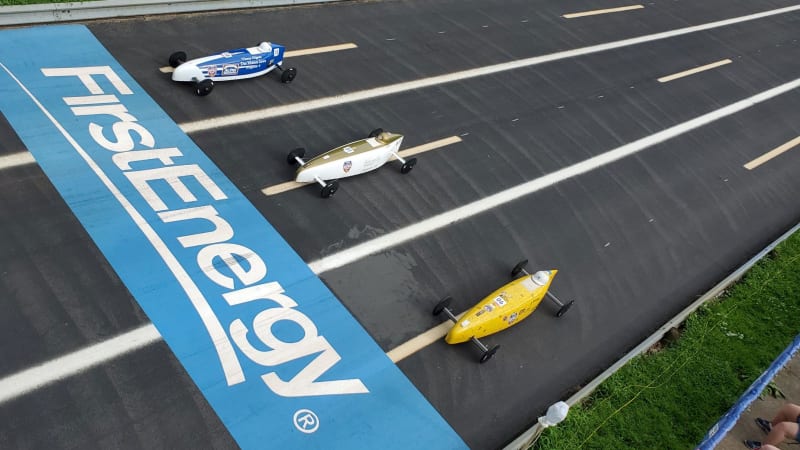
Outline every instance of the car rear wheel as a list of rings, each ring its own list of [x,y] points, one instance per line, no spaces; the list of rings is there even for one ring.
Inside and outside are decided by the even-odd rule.
[[[334,195],[335,193],[338,189],[338,181],[334,180],[329,182],[328,182],[325,187],[322,188],[321,192],[321,196],[324,198],[328,198]]]
[[[410,172],[413,169],[417,162],[417,158],[413,158],[406,160],[406,161],[402,166],[400,170],[402,174],[406,174]]]
[[[491,359],[498,350],[500,347],[499,345],[495,345],[495,346],[483,353],[480,359],[480,363],[484,363]]]
[[[211,93],[213,89],[214,85],[213,81],[210,79],[205,79],[200,81],[195,84],[195,91],[198,96],[205,96]]]
[[[556,317],[560,318],[561,317],[572,307],[575,301],[571,300],[560,308],[556,315]]]
[[[293,67],[284,70],[281,75],[281,82],[284,83],[291,83],[296,76],[297,74],[297,69]]]
[[[187,55],[184,51],[179,51],[171,54],[169,58],[169,65],[174,68],[178,67],[180,64],[184,63],[187,59]]]

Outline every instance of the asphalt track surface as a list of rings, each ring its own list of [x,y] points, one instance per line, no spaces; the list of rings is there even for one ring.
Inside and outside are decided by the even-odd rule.
[[[509,278],[507,272],[521,258],[531,259],[530,268],[560,269],[551,289],[563,299],[576,299],[576,305],[563,319],[554,318],[555,306],[546,302],[526,321],[485,341],[503,347],[492,361],[479,366],[474,348],[437,342],[402,361],[398,365],[472,449],[499,448],[529,426],[543,410],[598,374],[720,279],[800,219],[800,149],[791,150],[752,171],[743,164],[800,135],[800,92],[794,90],[654,146],[644,151],[320,275],[386,352],[439,323],[429,312],[440,296],[453,295],[456,310],[464,310]],[[308,263],[582,161],[800,77],[800,13],[794,12],[695,33],[358,102],[190,134],[197,143]],[[471,1],[473,0],[369,2],[91,23],[90,30],[178,124],[345,93],[716,21],[792,5],[790,1],[653,2],[639,10],[567,20],[561,14],[617,6],[614,2]],[[0,356],[0,378],[147,324],[148,320],[39,168],[31,164],[0,170]],[[230,448],[236,445],[165,343],[159,342],[0,405],[0,448]],[[392,163],[371,174],[344,180],[334,199],[322,200],[314,186],[267,197],[260,190],[291,178],[284,154],[299,145],[313,154],[362,137],[376,126],[405,134],[404,148],[458,134],[464,142],[423,154],[413,172],[403,177]],[[292,85],[281,85],[274,76],[218,85],[209,97],[199,98],[158,71],[171,51],[181,49],[194,56],[266,40],[285,44],[289,50],[352,42],[359,48],[286,60],[300,71]],[[0,156],[25,150],[4,119],[0,123]],[[731,64],[666,83],[657,78],[727,58]]]

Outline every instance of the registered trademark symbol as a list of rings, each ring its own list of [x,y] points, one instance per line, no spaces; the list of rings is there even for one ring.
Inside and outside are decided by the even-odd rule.
[[[301,432],[309,434],[313,433],[319,428],[319,420],[316,414],[312,411],[308,409],[300,409],[294,413],[293,420],[295,427]]]

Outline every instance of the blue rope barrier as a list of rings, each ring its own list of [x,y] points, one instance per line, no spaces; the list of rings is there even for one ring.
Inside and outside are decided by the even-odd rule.
[[[792,343],[774,360],[768,369],[757,378],[737,401],[706,434],[704,438],[697,447],[697,450],[713,450],[737,422],[742,413],[760,394],[767,385],[774,377],[786,364],[790,360],[800,347],[800,334],[794,338]]]

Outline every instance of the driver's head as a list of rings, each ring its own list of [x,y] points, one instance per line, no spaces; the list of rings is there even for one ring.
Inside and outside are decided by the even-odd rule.
[[[542,286],[546,285],[549,280],[550,276],[549,272],[547,271],[536,271],[532,276],[532,280],[537,284],[541,286]]]

